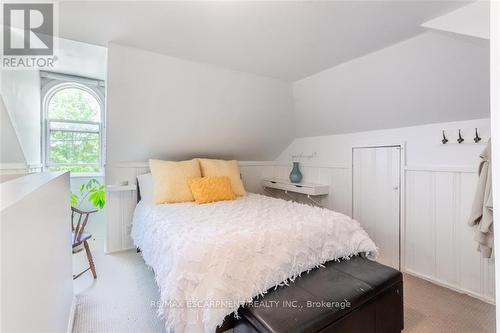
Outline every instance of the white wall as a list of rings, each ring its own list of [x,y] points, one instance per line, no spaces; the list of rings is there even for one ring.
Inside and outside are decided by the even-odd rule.
[[[351,207],[351,183],[352,147],[395,144],[405,144],[405,159],[407,168],[413,170],[475,171],[479,154],[484,147],[484,143],[490,136],[490,119],[477,119],[465,121],[442,123],[400,128],[324,136],[300,138],[295,139],[280,155],[277,160],[285,166],[280,175],[285,177],[293,156],[310,156],[315,153],[315,158],[299,158],[305,172],[305,179],[314,182],[328,182],[331,186],[331,195],[325,199],[325,204],[329,207],[352,216]],[[473,143],[475,129],[476,127],[483,140],[478,144]],[[458,135],[458,129],[462,130],[465,142],[459,145],[456,140]],[[449,143],[445,145],[441,144],[442,130],[445,130]],[[317,171],[318,167],[321,167],[322,172]]]
[[[487,41],[469,39],[432,32],[427,32],[384,49],[350,61],[294,83],[294,100],[297,135],[301,137],[333,134],[418,125],[439,122],[489,117],[489,49]]]
[[[283,161],[291,161],[292,155],[309,155],[315,151],[318,155],[312,159],[305,159],[306,162],[321,162],[351,164],[351,147],[382,144],[406,142],[406,160],[408,165],[417,165],[421,166],[430,165],[453,166],[465,166],[469,167],[475,165],[478,155],[482,149],[482,145],[477,145],[473,143],[475,127],[483,139],[482,144],[490,135],[490,118],[479,119],[453,122],[439,123],[418,126],[406,127],[324,136],[297,138],[279,155],[278,160]],[[462,129],[462,134],[466,141],[458,146],[457,141],[458,129]],[[444,130],[449,141],[447,145],[441,145],[442,130]]]
[[[40,78],[39,71],[35,69],[29,70],[8,70],[0,69],[0,93],[20,144],[26,161],[30,165],[36,165],[42,163],[41,158],[41,113]],[[68,40],[58,39],[59,50],[57,55],[58,59],[51,71],[100,79],[104,79],[106,75],[106,48]]]
[[[97,79],[102,80],[106,80],[106,64],[107,49],[104,47],[75,41],[66,39],[58,38],[58,58],[52,71],[67,74]]]
[[[440,169],[438,165],[436,168],[410,168],[406,170],[406,184],[404,249],[405,271],[491,302],[495,302],[495,268],[494,259],[483,259],[477,249],[477,244],[474,240],[474,229],[467,224],[471,211],[472,203],[478,179],[476,172],[465,169]]]
[[[25,164],[26,162],[25,158],[9,116],[5,107],[2,96],[0,94],[0,139],[1,143],[0,148],[0,163],[21,163]]]
[[[178,159],[202,156],[233,158],[242,160],[275,158],[293,138],[292,92],[290,83],[188,61],[115,44],[110,44],[108,50],[107,113],[107,163],[126,161],[141,161],[149,158]]]
[[[239,162],[244,184],[248,191],[262,193],[261,180],[267,177],[287,178],[290,172],[292,155],[310,155],[315,152],[316,158],[300,158],[303,181],[330,185],[330,194],[320,199],[323,206],[352,216],[352,181],[351,161],[352,147],[381,144],[405,144],[406,165],[403,175],[406,179],[402,208],[405,213],[403,223],[405,251],[402,258],[403,270],[410,273],[490,302],[494,302],[494,261],[482,259],[473,240],[473,229],[466,224],[475,187],[478,156],[490,135],[489,119],[472,120],[357,133],[295,139],[276,161]],[[135,204],[135,192],[114,193],[115,203],[108,205],[108,221],[117,221],[108,230],[108,238],[113,243],[108,249],[119,250],[121,246],[130,247],[129,230],[133,208]],[[134,185],[136,175],[149,171],[147,162],[116,164],[106,168],[107,184],[116,184],[125,180]],[[475,127],[483,139],[479,144],[472,143]],[[449,144],[441,145],[441,133],[443,129],[448,133]],[[459,145],[456,140],[459,127],[463,132],[465,142]]]
[[[1,302],[0,331],[5,332],[66,332],[70,321],[73,297],[71,237],[69,195],[69,173],[38,173],[17,178],[0,184],[1,202],[0,234],[1,272]]]
[[[27,164],[37,164],[41,163],[41,146],[40,107],[40,79],[38,70],[0,70],[0,93],[4,100],[5,106],[9,115],[24,154]]]
[[[500,151],[500,2],[491,1],[491,17],[491,27],[490,36],[492,45],[490,58],[491,64],[491,106],[492,112],[491,116],[492,130],[492,151],[496,152]],[[493,168],[492,188],[493,194],[493,207],[500,207],[500,172],[498,168]],[[500,299],[500,265],[496,265],[496,293],[497,299]],[[500,165],[500,154],[493,153],[492,158],[492,165]],[[496,307],[496,327],[500,327],[500,307]],[[494,209],[494,221],[500,221],[500,209]],[[495,246],[494,253],[500,253],[500,242],[496,241],[494,245]]]
[[[278,160],[289,164],[293,156],[315,156],[311,158],[299,158],[303,165],[304,181],[330,184],[330,195],[323,199],[323,204],[335,210],[352,215],[352,147],[395,144],[404,144],[405,165],[403,174],[404,186],[402,207],[403,215],[402,270],[489,301],[494,301],[494,261],[480,258],[473,240],[473,229],[466,225],[477,180],[476,171],[478,156],[490,134],[489,105],[489,47],[487,41],[466,37],[429,31],[400,43],[319,73],[294,83],[294,98],[297,138],[278,156]],[[475,127],[484,140],[479,144],[473,143]],[[445,130],[450,143],[441,145],[442,130]],[[456,140],[460,128],[466,141],[459,145]],[[280,175],[286,178],[289,168],[281,167]]]
[[[488,118],[455,122],[431,124],[419,126],[316,137],[298,138],[280,155],[279,161],[289,165],[281,168],[279,176],[286,177],[290,169],[291,155],[310,155],[315,152],[317,157],[300,159],[303,165],[302,170],[306,181],[329,184],[331,194],[322,200],[326,207],[351,215],[352,211],[352,186],[351,181],[352,147],[393,144],[405,144],[404,154],[406,159],[405,169],[403,174],[405,186],[403,206],[404,217],[403,224],[404,236],[403,269],[408,272],[488,301],[494,301],[494,261],[482,259],[473,240],[473,229],[467,225],[467,221],[477,180],[476,172],[478,157],[490,135],[490,122]],[[460,145],[456,141],[458,129],[462,129],[466,141]],[[474,131],[476,127],[483,139],[480,144],[473,143]],[[450,141],[445,146],[440,143],[442,130],[445,130]]]
[[[480,0],[460,8],[444,15],[440,16],[422,24],[423,27],[471,36],[480,38],[489,39],[490,33],[490,5],[489,1]]]
[[[146,173],[150,172],[148,161],[135,161],[137,162],[116,163],[106,166],[106,183],[109,185],[117,185],[126,180],[130,186],[124,188],[108,186],[106,195],[107,201],[105,210],[106,212],[106,236],[105,251],[108,253],[133,248],[133,242],[130,236],[133,214],[137,201],[137,192],[135,186],[137,182],[137,176]],[[273,161],[240,161],[239,163],[243,181],[245,187],[248,191],[260,193],[262,192],[261,182],[262,178],[272,176],[277,163]]]

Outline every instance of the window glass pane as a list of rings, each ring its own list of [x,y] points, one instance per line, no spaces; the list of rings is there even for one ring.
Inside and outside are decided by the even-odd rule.
[[[99,131],[99,125],[97,124],[72,123],[70,122],[58,122],[50,121],[50,130],[73,131],[87,132],[91,132],[98,133]]]
[[[78,88],[67,88],[59,91],[53,95],[48,104],[48,119],[74,120],[100,122],[100,107],[98,102],[95,97],[86,91]]]
[[[49,137],[49,163],[67,163],[71,164],[90,163],[99,164],[99,133],[75,132],[54,130],[50,130]]]

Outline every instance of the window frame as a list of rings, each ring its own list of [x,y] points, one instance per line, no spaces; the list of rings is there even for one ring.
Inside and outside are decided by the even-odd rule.
[[[105,139],[105,114],[104,95],[98,88],[98,86],[94,86],[79,82],[52,80],[42,86],[43,99],[42,102],[42,153],[43,169],[48,171],[50,167],[79,166],[97,166],[98,172],[71,172],[72,176],[102,176],[104,167]],[[99,125],[99,158],[98,163],[54,163],[50,162],[50,126],[51,122],[73,123]],[[77,120],[53,119],[49,118],[48,111],[50,101],[57,93],[68,88],[80,89],[88,93],[94,97],[98,103],[100,110],[100,122],[83,121]],[[77,131],[69,131],[72,132],[79,132]]]

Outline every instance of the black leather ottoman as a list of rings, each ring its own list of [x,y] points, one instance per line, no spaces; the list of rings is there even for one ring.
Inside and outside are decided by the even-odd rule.
[[[289,286],[282,287],[268,292],[264,297],[255,299],[254,303],[239,311],[241,319],[234,323],[234,333],[277,332],[381,332],[385,333],[400,332],[403,328],[403,285],[401,272],[391,268],[361,257],[355,257],[348,260],[327,263],[325,268],[319,268],[312,271],[308,274],[304,274]]]

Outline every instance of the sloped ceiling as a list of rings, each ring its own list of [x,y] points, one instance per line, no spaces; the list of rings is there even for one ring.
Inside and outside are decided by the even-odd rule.
[[[10,120],[10,118],[5,107],[3,99],[0,94],[0,139],[1,143],[0,148],[0,163],[26,163],[23,152],[14,129]]]
[[[144,161],[150,158],[172,159],[176,160],[203,157],[245,160],[273,160],[293,139],[294,126],[291,83],[193,62],[111,43],[108,50],[107,125],[106,159],[108,164],[131,161]]]
[[[59,3],[59,31],[61,37],[106,47],[110,41],[185,59],[212,64],[231,69],[292,81],[303,78],[362,55],[416,35],[424,30],[420,25],[429,20],[468,4],[463,1],[301,1],[294,2],[282,1],[215,2],[124,1],[67,1]]]
[[[115,91],[108,98],[108,116],[133,123],[139,129],[109,124],[109,137],[116,135],[116,145],[109,138],[108,157],[110,161],[143,160],[148,156],[186,158],[196,151],[215,155],[223,149],[224,157],[243,159],[268,159],[278,154],[285,140],[297,136],[314,136],[485,117],[489,114],[488,50],[487,45],[445,34],[430,33],[422,24],[466,5],[470,1],[389,1],[215,2],[167,2],[121,1],[117,2],[72,1],[60,3],[60,37],[102,46],[117,45],[151,51],[177,59],[150,61],[159,57],[145,53],[130,65],[125,53],[115,53],[115,81],[131,86],[130,93],[109,81],[108,91]],[[178,85],[174,79],[177,95],[186,96],[186,101],[199,103],[191,108],[160,105],[161,98],[172,93],[164,88],[174,72],[184,81],[186,74],[180,65],[170,66],[163,63],[178,63],[179,59],[214,65],[218,67],[279,79],[281,83],[294,86],[294,105],[278,112],[272,108],[261,121],[248,103],[237,103],[230,108],[240,111],[247,109],[246,117],[255,123],[240,122],[231,127],[226,124],[217,133],[220,138],[234,130],[248,134],[248,140],[258,137],[256,128],[267,119],[279,116],[285,119],[284,135],[278,137],[274,130],[265,130],[265,141],[254,142],[252,150],[243,143],[233,139],[226,143],[203,137],[198,130],[193,137],[205,146],[189,148],[189,140],[182,137],[193,124],[188,121],[169,132],[160,132],[161,120],[180,111],[187,117],[203,113],[208,119],[220,109],[220,99],[211,107],[204,104],[192,84]],[[163,144],[140,144],[136,154],[116,150],[117,146],[129,147],[118,140],[133,132],[146,141],[165,134],[164,142],[176,143],[170,150]],[[235,96],[245,90],[229,81],[224,84],[232,87],[233,93],[217,88],[217,74],[207,78],[207,86]],[[139,102],[136,108],[137,121],[124,116],[127,109],[137,101],[147,101],[151,111],[144,117],[145,108]],[[161,78],[153,95],[150,91],[135,95],[144,81]],[[195,83],[201,79],[199,74],[188,75]],[[220,129],[210,123],[200,122],[211,130]],[[150,122],[149,126],[139,126],[142,118]],[[158,130],[158,135],[152,135],[152,126]],[[130,76],[141,80],[129,80]]]
[[[22,149],[23,154],[28,164],[39,164],[41,155],[40,146],[41,135],[40,108],[40,78],[37,70],[0,70],[0,90],[6,111]]]
[[[54,72],[80,76],[103,80],[106,80],[106,60],[107,50],[105,47],[59,38],[58,43],[59,47],[58,54],[58,59],[55,63]]]
[[[41,113],[40,78],[38,70],[8,70],[0,69],[0,94],[3,100],[7,118],[12,125],[23,152],[27,164],[41,164]],[[106,79],[106,48],[63,39],[58,40],[59,49],[57,54],[58,58],[52,71],[56,72],[100,79]],[[4,160],[4,162],[17,162],[14,160]]]
[[[487,41],[480,39],[473,40],[456,35],[428,31],[412,38],[293,83],[296,126],[296,136],[301,137],[359,132],[380,129],[385,129],[453,121],[483,118],[489,117],[489,49]]]
[[[489,1],[478,1],[468,5],[422,24],[423,27],[470,36],[486,39],[489,39],[490,35],[490,15],[489,11],[490,5]]]

